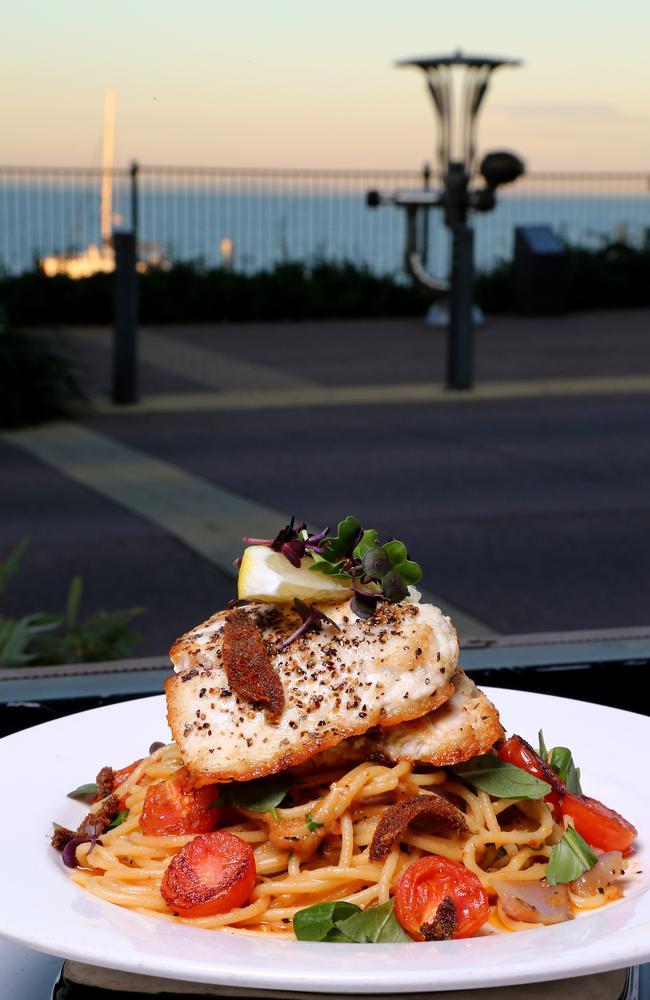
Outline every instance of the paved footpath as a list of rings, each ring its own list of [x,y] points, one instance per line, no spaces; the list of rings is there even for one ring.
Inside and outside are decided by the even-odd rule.
[[[353,511],[386,533],[403,536],[424,568],[426,587],[452,614],[464,635],[647,624],[647,584],[650,550],[650,313],[634,311],[544,319],[498,318],[477,334],[477,390],[451,394],[441,389],[445,337],[416,320],[398,320],[149,329],[142,335],[142,404],[116,409],[105,398],[111,350],[107,330],[78,330],[59,335],[84,366],[97,405],[81,424],[60,424],[3,435],[0,444],[3,490],[0,555],[24,535],[32,536],[23,571],[12,586],[13,612],[60,609],[69,577],[80,571],[86,581],[86,610],[145,604],[149,612],[139,620],[142,654],[159,653],[178,634],[233,595],[232,563],[242,533],[270,534],[284,516],[293,512],[318,526]]]

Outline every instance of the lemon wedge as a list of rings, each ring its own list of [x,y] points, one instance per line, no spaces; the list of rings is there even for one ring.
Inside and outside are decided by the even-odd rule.
[[[309,557],[303,558],[300,567],[294,567],[284,555],[266,546],[250,546],[245,549],[240,566],[238,580],[238,599],[243,600],[251,600],[274,603],[289,603],[296,597],[308,604],[316,602],[343,600],[352,593],[351,589],[341,580],[310,570],[313,560]]]

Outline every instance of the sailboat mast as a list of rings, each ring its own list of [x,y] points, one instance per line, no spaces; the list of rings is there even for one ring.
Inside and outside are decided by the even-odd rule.
[[[102,171],[100,218],[102,246],[106,248],[111,245],[112,233],[112,197],[113,179],[112,175],[114,152],[115,90],[111,87],[106,91],[104,123]]]

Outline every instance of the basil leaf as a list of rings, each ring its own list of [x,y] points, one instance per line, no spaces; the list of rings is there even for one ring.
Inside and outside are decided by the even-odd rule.
[[[117,812],[111,821],[107,828],[107,832],[108,831],[115,828],[119,826],[124,822],[128,815],[129,810],[125,809]]]
[[[567,789],[570,793],[582,795],[582,790],[580,783],[580,770],[576,767],[572,757],[571,751],[565,747],[555,747],[551,752],[549,764],[566,785]]]
[[[394,901],[391,899],[384,904],[370,908],[347,918],[336,922],[337,929],[351,941],[355,943],[389,943],[412,942],[411,938],[402,928],[394,914]]]
[[[344,901],[324,903],[315,904],[299,911],[294,915],[293,922],[294,931],[298,940],[315,941],[344,941],[345,937],[337,930],[337,921],[343,921],[353,915],[362,912],[358,906]]]
[[[263,778],[245,782],[235,782],[221,786],[218,798],[207,808],[214,808],[226,804],[260,813],[271,812],[285,800],[287,791],[293,783],[291,779],[283,778]]]
[[[548,757],[548,752],[545,743],[544,738],[543,731],[544,730],[540,729],[538,734],[539,754],[541,758],[546,762]]]
[[[81,785],[72,791],[67,793],[67,797],[78,800],[89,802],[91,803],[98,790],[97,785],[95,782]]]
[[[504,761],[490,754],[474,758],[452,770],[469,784],[498,798],[513,799],[541,799],[551,791],[551,786],[546,782],[530,774],[521,768]]]
[[[313,820],[311,813],[308,812],[305,817],[306,824],[309,831],[314,832],[318,829],[323,827],[324,824],[317,821]]]
[[[553,886],[559,883],[569,883],[593,867],[597,863],[597,858],[587,843],[576,831],[573,827],[569,826],[566,830],[560,842],[553,846],[547,868],[546,878],[549,884]]]

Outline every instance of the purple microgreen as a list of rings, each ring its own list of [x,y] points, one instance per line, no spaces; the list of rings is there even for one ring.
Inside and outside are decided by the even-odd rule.
[[[74,868],[78,867],[78,862],[76,858],[76,849],[80,844],[88,842],[88,838],[80,837],[75,837],[67,843],[62,852],[62,860],[64,865],[69,868]]]
[[[155,741],[150,745],[149,750],[149,755],[151,755],[157,751],[165,746],[165,743],[161,741]]]
[[[381,578],[385,576],[391,569],[391,565],[388,554],[381,545],[368,550],[362,558],[361,563],[364,573],[372,579]]]
[[[383,595],[362,593],[355,591],[352,597],[350,604],[351,609],[360,619],[368,619],[373,616],[377,608],[378,601],[381,600]]]
[[[313,628],[319,631],[323,622],[333,627],[336,631],[340,630],[338,625],[317,608],[313,605],[308,605],[300,599],[295,598],[293,603],[294,609],[300,616],[302,623],[290,636],[277,645],[276,650],[280,652],[287,648],[292,642],[311,628]]]
[[[398,602],[404,599],[408,594],[408,587],[396,569],[392,569],[382,577],[381,584],[383,593],[387,600],[391,602]]]
[[[62,860],[64,865],[69,868],[75,868],[79,866],[76,857],[76,849],[80,844],[87,843],[91,843],[90,851],[95,846],[101,833],[103,832],[100,825],[87,824],[86,829],[86,833],[82,836],[76,836],[69,841],[62,850]]]
[[[289,524],[280,529],[275,538],[267,539],[247,536],[242,539],[248,545],[256,545],[265,546],[282,553],[292,565],[298,568],[307,550],[317,553],[321,552],[321,542],[326,537],[329,527],[313,535],[308,534],[305,522],[296,523],[293,515]],[[241,558],[234,563],[239,566],[241,562]]]
[[[299,568],[302,560],[305,554],[305,542],[301,539],[294,540],[285,542],[281,545],[279,550],[295,568]]]

